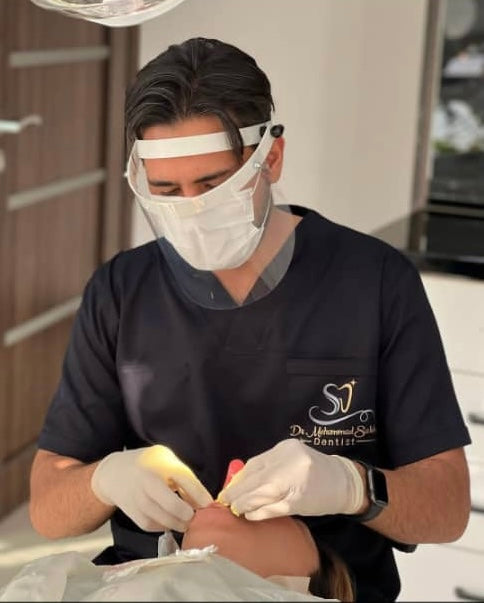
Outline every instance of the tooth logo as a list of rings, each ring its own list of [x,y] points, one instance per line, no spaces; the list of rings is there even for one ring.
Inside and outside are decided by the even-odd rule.
[[[353,379],[350,383],[346,383],[339,387],[335,383],[330,383],[324,386],[323,391],[324,397],[333,405],[333,409],[330,411],[321,411],[327,415],[333,415],[339,412],[346,414],[350,408],[353,397],[353,389],[357,382]],[[346,401],[337,394],[347,392]],[[330,390],[334,390],[332,394]]]
[[[375,412],[371,409],[361,410],[348,414],[352,404],[354,391],[357,381],[353,380],[340,386],[334,383],[325,384],[322,391],[324,397],[331,404],[331,408],[322,408],[318,405],[313,405],[309,410],[309,416],[313,422],[319,425],[330,425],[342,422],[352,417],[358,416],[363,423],[366,423]],[[327,417],[335,417],[330,419],[321,417],[321,414]],[[318,413],[319,417],[315,415]]]

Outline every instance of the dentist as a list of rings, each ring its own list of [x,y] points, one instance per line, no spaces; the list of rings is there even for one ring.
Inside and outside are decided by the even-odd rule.
[[[30,510],[33,527],[51,539],[91,532],[110,518],[114,544],[97,558],[96,563],[113,563],[157,555],[158,536],[166,529],[184,533],[195,511],[217,499],[252,521],[294,514],[307,524],[317,545],[331,546],[349,566],[358,600],[395,600],[400,590],[393,547],[457,540],[466,527],[470,510],[469,479],[463,447],[470,442],[455,396],[438,330],[417,271],[402,254],[380,241],[337,224],[302,206],[278,204],[273,186],[281,175],[284,153],[283,127],[274,117],[270,83],[253,58],[231,45],[198,37],[170,47],[140,70],[126,97],[126,126],[130,152],[127,174],[131,188],[154,233],[155,241],[120,253],[97,270],[87,284],[67,351],[60,383],[45,420],[32,469]],[[234,457],[247,461],[244,469],[222,490],[227,465]]]

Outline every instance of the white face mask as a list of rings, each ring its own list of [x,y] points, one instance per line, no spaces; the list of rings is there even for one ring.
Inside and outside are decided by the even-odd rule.
[[[233,268],[240,266],[251,257],[261,240],[270,205],[269,197],[266,202],[267,207],[261,225],[257,227],[254,223],[254,193],[258,183],[254,187],[239,191],[236,195],[222,184],[216,189],[220,200],[217,204],[202,207],[191,215],[181,216],[166,205],[144,199],[139,201],[149,222],[155,232],[163,232],[165,237],[185,261],[196,269],[209,271]],[[196,204],[196,197],[191,199]],[[271,194],[268,189],[267,197]]]
[[[175,146],[183,146],[183,138],[155,141],[137,141],[139,146],[133,148],[128,165],[128,180],[157,238],[165,237],[185,261],[196,269],[210,271],[234,268],[240,266],[252,256],[261,239],[270,209],[270,185],[262,175],[263,169],[262,165],[274,141],[268,126],[258,147],[244,165],[229,179],[212,190],[197,197],[178,197],[150,194],[142,159],[156,157],[156,153],[165,153],[163,147],[171,141],[170,152],[176,152]],[[265,214],[259,227],[254,224],[254,198],[256,191],[260,202],[265,203]],[[260,127],[267,124],[241,129],[245,143],[256,130],[260,140]],[[214,147],[215,136],[226,146],[225,132],[205,136],[211,138],[210,149],[223,150],[219,147]],[[193,139],[203,137],[190,137],[191,149],[195,148]]]

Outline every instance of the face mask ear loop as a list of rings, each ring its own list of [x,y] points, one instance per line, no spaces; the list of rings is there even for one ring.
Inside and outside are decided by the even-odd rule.
[[[269,190],[269,195],[268,195],[266,211],[260,226],[256,227],[259,229],[265,228],[268,219],[272,206],[272,195],[270,191]]]
[[[251,194],[254,194],[256,190],[259,185],[264,169],[264,165],[259,162],[255,162],[254,164],[254,168],[257,169],[257,174],[255,177],[255,181],[253,185],[247,190],[250,190]]]
[[[254,225],[257,229],[261,229],[265,228],[270,212],[272,205],[272,194],[271,192],[272,186],[269,182],[269,191],[265,213],[260,225],[256,226]],[[268,170],[264,165],[259,163],[259,173],[257,177],[257,181],[254,186],[252,190],[255,191],[259,182],[263,172]]]
[[[257,161],[253,165],[254,169],[257,170],[253,178],[255,178],[255,182],[249,187],[240,190],[236,190],[231,186],[231,193],[233,197],[243,200],[247,194],[253,195],[259,183],[263,169],[263,164]]]

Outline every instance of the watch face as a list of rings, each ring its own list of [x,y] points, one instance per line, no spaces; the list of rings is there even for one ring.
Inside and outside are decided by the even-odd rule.
[[[384,473],[378,470],[374,469],[370,472],[370,479],[371,489],[373,493],[374,501],[377,504],[381,506],[386,506],[388,503],[388,496],[386,484],[386,479]]]

